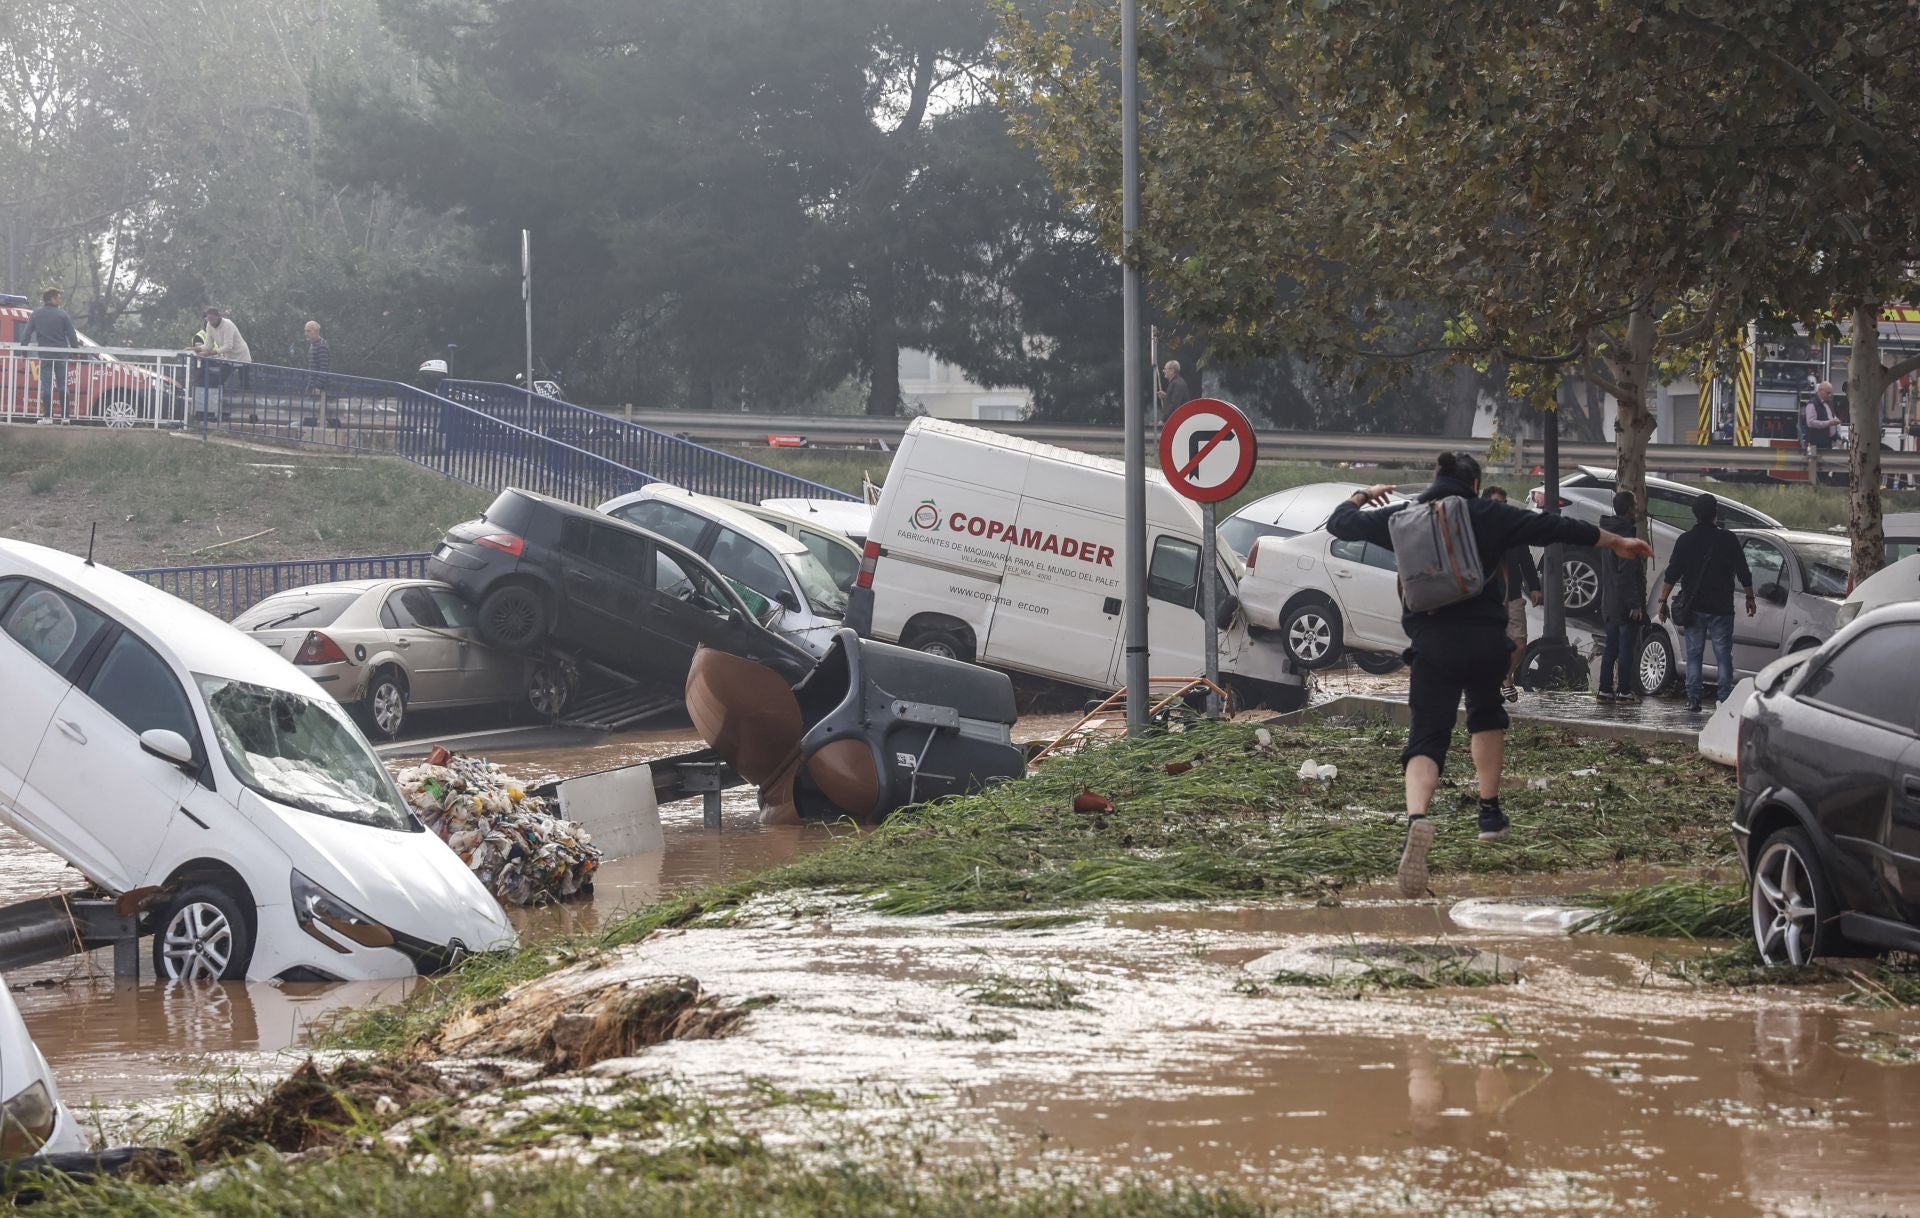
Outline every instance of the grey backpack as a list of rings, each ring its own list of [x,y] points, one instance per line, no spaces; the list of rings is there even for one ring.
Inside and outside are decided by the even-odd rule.
[[[1461,497],[1451,496],[1413,504],[1393,514],[1387,521],[1398,568],[1403,603],[1410,612],[1429,612],[1471,599],[1482,591],[1486,582],[1470,520],[1468,501]]]

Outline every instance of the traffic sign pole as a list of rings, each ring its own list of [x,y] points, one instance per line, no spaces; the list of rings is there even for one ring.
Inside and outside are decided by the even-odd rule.
[[[1218,651],[1219,586],[1215,505],[1239,492],[1248,483],[1257,458],[1257,445],[1250,423],[1238,408],[1217,399],[1197,398],[1172,411],[1161,431],[1159,445],[1162,471],[1179,494],[1200,504],[1203,534],[1199,567],[1197,609],[1203,620],[1203,654],[1206,679],[1217,687],[1220,682]],[[1207,696],[1207,715],[1216,717],[1222,710],[1217,696],[1210,690]]]
[[[1144,412],[1139,381],[1140,279],[1134,256],[1134,237],[1140,222],[1137,31],[1139,0],[1121,0],[1121,66],[1123,169],[1123,354],[1124,494],[1125,628],[1124,671],[1128,735],[1139,735],[1147,728],[1149,664],[1147,575]]]

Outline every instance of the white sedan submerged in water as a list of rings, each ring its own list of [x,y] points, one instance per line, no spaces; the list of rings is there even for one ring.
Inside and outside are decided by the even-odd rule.
[[[499,905],[455,853],[416,820],[362,735],[333,697],[292,665],[201,610],[123,574],[41,546],[0,539],[0,688],[5,691],[5,730],[0,732],[0,818],[66,859],[106,892],[144,898],[156,972],[168,979],[359,980],[437,971],[467,952],[509,945],[514,936]]]

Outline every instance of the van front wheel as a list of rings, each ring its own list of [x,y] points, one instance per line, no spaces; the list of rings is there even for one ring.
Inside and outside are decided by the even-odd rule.
[[[902,640],[902,646],[934,656],[970,662],[973,658],[973,649],[969,642],[956,631],[941,628],[921,627]]]

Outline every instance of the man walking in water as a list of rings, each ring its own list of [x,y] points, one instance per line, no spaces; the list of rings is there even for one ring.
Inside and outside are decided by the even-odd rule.
[[[1624,558],[1651,558],[1652,550],[1644,540],[1624,538],[1572,517],[1532,512],[1479,496],[1481,472],[1477,459],[1465,452],[1440,453],[1433,483],[1416,498],[1421,503],[1456,497],[1465,503],[1481,571],[1494,573],[1475,596],[1425,612],[1403,611],[1403,626],[1409,638],[1411,728],[1402,756],[1408,824],[1398,878],[1403,895],[1415,898],[1427,890],[1429,853],[1435,834],[1427,813],[1442,770],[1463,695],[1479,796],[1478,825],[1482,841],[1506,835],[1510,826],[1499,800],[1505,732],[1509,724],[1501,689],[1510,661],[1505,582],[1499,574],[1509,549],[1561,543],[1605,549]],[[1381,484],[1356,493],[1337,507],[1327,525],[1334,537],[1394,548],[1389,521],[1406,503],[1362,509],[1387,502],[1393,487]]]

